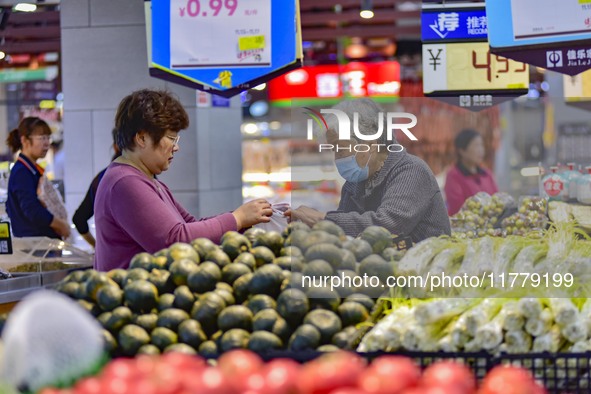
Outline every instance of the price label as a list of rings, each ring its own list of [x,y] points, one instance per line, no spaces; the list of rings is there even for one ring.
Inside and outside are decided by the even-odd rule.
[[[529,70],[526,64],[507,59],[490,53],[488,43],[456,43],[450,44],[423,45],[424,92],[428,93],[445,91],[508,90],[520,90],[527,89],[529,85]]]
[[[12,239],[10,231],[10,224],[7,222],[0,222],[0,254],[13,254],[12,243]]]
[[[562,181],[558,179],[555,179],[551,177],[552,178],[550,178],[544,182],[544,188],[549,197],[555,197],[557,196],[563,191],[564,185]]]
[[[211,68],[257,67],[266,67],[271,65],[271,0],[170,0],[170,11],[170,63],[172,69]]]
[[[244,51],[260,49],[265,49],[265,37],[261,35],[256,36],[248,36],[239,38],[239,50]]]

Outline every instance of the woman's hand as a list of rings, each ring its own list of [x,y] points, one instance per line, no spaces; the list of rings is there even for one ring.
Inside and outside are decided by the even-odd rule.
[[[250,227],[259,223],[266,223],[271,221],[270,216],[272,216],[272,211],[271,204],[263,199],[257,199],[244,204],[235,210],[233,214],[236,220],[238,230]]]
[[[65,221],[56,217],[55,216],[50,224],[50,227],[59,235],[64,239],[70,236],[70,228],[69,224]]]

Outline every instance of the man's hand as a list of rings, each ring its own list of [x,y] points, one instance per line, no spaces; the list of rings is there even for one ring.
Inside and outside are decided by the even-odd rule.
[[[290,209],[285,212],[285,216],[287,216],[291,219],[288,221],[300,221],[306,224],[311,227],[318,222],[325,219],[326,214],[305,206],[301,206],[296,209]]]

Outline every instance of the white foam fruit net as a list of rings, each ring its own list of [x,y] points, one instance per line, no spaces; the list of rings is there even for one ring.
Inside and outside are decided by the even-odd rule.
[[[0,380],[18,387],[25,387],[32,392],[51,384],[74,379],[87,372],[100,361],[103,353],[103,343],[100,325],[78,304],[65,296],[55,292],[43,290],[34,293],[22,300],[11,313],[5,325],[3,336],[4,347],[0,372]]]

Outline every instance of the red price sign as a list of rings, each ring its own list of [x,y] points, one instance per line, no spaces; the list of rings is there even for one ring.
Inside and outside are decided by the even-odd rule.
[[[198,17],[216,16],[220,15],[220,12],[225,11],[227,16],[233,16],[238,6],[238,0],[208,0],[210,1],[202,0],[188,0],[185,6],[179,7],[179,15],[182,17],[189,17],[193,18]],[[245,15],[250,15],[251,12],[256,10],[245,10]]]
[[[546,192],[550,197],[555,197],[557,196],[563,191],[564,185],[562,181],[557,179],[549,178],[551,179],[546,180],[543,185]]]

